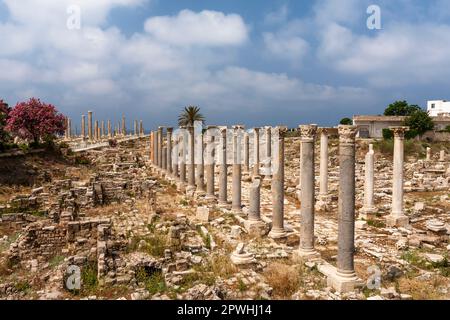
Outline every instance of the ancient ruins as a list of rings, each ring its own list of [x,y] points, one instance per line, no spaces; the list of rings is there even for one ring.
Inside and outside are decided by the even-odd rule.
[[[53,177],[50,167],[48,180],[36,182],[27,192],[7,197],[0,207],[0,299],[325,299],[383,299],[450,298],[450,266],[448,261],[450,225],[450,146],[428,148],[425,154],[405,154],[404,137],[407,127],[392,127],[394,142],[393,153],[381,152],[376,141],[356,138],[357,127],[343,125],[333,128],[322,128],[312,124],[301,125],[294,131],[282,126],[245,129],[243,125],[174,128],[161,126],[146,134],[142,121],[135,121],[132,133],[127,130],[125,117],[120,124],[94,120],[91,110],[81,120],[81,133],[73,134],[71,119],[67,119],[64,156],[71,159],[58,178]]]

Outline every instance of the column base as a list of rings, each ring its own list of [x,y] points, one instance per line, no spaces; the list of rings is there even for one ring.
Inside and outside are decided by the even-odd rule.
[[[372,207],[368,208],[363,207],[360,211],[359,214],[359,219],[363,219],[367,220],[368,219],[370,215],[374,215],[377,211],[377,209],[376,207]]]
[[[299,248],[299,249],[293,252],[293,260],[297,262],[301,262],[318,260],[321,258],[320,254],[314,249],[307,250]]]
[[[237,208],[232,207],[231,209],[232,213],[237,215],[241,216],[243,215],[243,211],[241,207]]]
[[[340,273],[334,266],[334,271],[328,276],[327,281],[327,286],[334,288],[337,292],[342,293],[352,292],[364,286],[364,282],[358,278],[355,272],[347,274]]]
[[[231,205],[227,202],[221,201],[219,201],[218,206],[219,208],[229,210],[231,209]]]
[[[206,194],[205,196],[205,200],[210,203],[216,203],[217,201],[217,200],[216,196],[212,195],[210,195]]]
[[[287,234],[284,228],[274,229],[273,227],[272,229],[269,233],[268,236],[273,239],[282,239],[287,237]]]
[[[244,223],[244,227],[250,235],[260,237],[264,236],[268,234],[269,229],[266,223],[265,223],[261,220],[245,220]]]
[[[195,193],[196,196],[199,197],[204,197],[206,196],[206,192],[207,191],[203,190],[199,189],[201,190],[196,190]]]
[[[190,197],[194,197],[196,189],[196,187],[194,186],[188,185],[186,188],[186,195]]]
[[[409,225],[409,217],[408,217],[405,215],[391,215],[393,214],[386,216],[386,225],[389,227],[405,227]]]

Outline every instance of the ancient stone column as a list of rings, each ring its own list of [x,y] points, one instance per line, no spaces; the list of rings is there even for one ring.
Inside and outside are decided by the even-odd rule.
[[[272,228],[269,234],[270,237],[275,238],[282,238],[286,236],[286,233],[284,227],[284,139],[288,128],[279,126],[274,129],[274,132],[276,141],[274,146],[273,173],[271,185],[272,195]]]
[[[107,121],[108,137],[111,138],[112,138],[113,132],[112,134],[111,121],[109,120]]]
[[[365,157],[365,172],[364,195],[364,205],[362,209],[363,217],[376,211],[374,204],[374,155],[373,144],[369,144],[369,150]]]
[[[254,128],[254,150],[253,148],[254,154],[254,158],[253,175],[255,176],[259,176],[260,159],[259,154],[259,146],[260,148],[259,139],[259,134],[260,128]]]
[[[67,138],[70,139],[71,139],[72,132],[71,123],[71,119],[69,118],[67,118]]]
[[[166,129],[167,131],[167,138],[166,136],[167,142],[167,153],[166,157],[167,161],[166,169],[170,175],[173,171],[172,162],[172,139],[173,129],[174,128],[170,127]],[[142,120],[141,123],[142,125]]]
[[[338,245],[337,266],[336,273],[329,278],[329,282],[337,291],[342,292],[352,291],[358,282],[354,267],[354,255],[355,247],[354,243],[355,231],[355,139],[357,128],[356,126],[339,125],[338,129],[339,133],[339,182],[338,223]]]
[[[199,195],[203,195],[206,193],[204,179],[204,161],[203,157],[204,151],[203,139],[203,135],[202,131],[198,132],[195,132],[195,136],[196,142],[195,140],[197,150],[196,151],[196,182],[197,186],[196,193]]]
[[[86,129],[85,116],[83,113],[81,121],[81,136],[83,140],[86,139]]]
[[[220,128],[221,136],[221,147],[219,177],[219,205],[224,206],[228,206],[227,195],[227,128],[225,127]]]
[[[215,129],[215,127],[208,127],[206,138],[206,160],[205,164],[206,188],[206,199],[211,200],[215,200],[215,147],[214,149],[215,138],[211,131]]]
[[[243,130],[242,126],[237,125],[233,127],[233,160],[232,183],[232,210],[237,213],[242,213],[241,193],[242,189],[241,183],[242,175],[241,143],[240,138],[242,138]]]
[[[298,255],[299,257],[308,259],[317,256],[317,253],[314,247],[314,213],[315,190],[314,186],[315,180],[314,165],[315,155],[314,146],[317,129],[317,125],[300,125],[301,143],[301,156],[302,160],[301,165],[301,189],[300,193],[301,209],[301,220],[300,243]]]
[[[188,175],[188,191],[193,192],[191,191],[195,191],[196,186],[195,185],[195,144],[194,127],[190,126],[186,129],[188,129],[189,137],[189,148]]]
[[[153,131],[153,163],[156,167],[158,164],[158,145],[157,147],[158,141],[158,133],[157,131]]]
[[[320,200],[324,201],[328,201],[328,128],[319,128],[320,134],[320,183],[319,196]]]
[[[439,161],[441,162],[445,162],[445,150],[441,150],[440,152],[440,156]]]
[[[102,138],[106,135],[105,124],[104,120],[102,120],[101,123],[101,138]]]
[[[98,140],[99,138],[99,127],[98,120],[95,121],[94,132],[95,136],[95,140]]]
[[[175,140],[173,144],[172,153],[171,155],[172,159],[172,173],[174,178],[178,178],[179,176],[179,139],[178,135],[174,137]]]
[[[181,127],[182,131],[182,135],[181,133],[179,139],[179,150],[180,154],[179,155],[180,159],[179,161],[180,181],[183,183],[187,182],[186,175],[186,150],[187,144],[186,142],[187,136],[185,132],[186,131],[186,127]]]
[[[265,156],[264,171],[265,169],[264,176],[270,179],[271,175],[271,166],[272,160],[271,162],[272,154],[272,148],[271,144],[272,138],[271,127],[266,127],[265,129],[265,133],[266,145]]]
[[[249,136],[248,132],[245,132],[244,137],[244,172],[249,173],[250,169],[250,162],[249,143]]]
[[[143,120],[140,120],[139,127],[140,125],[139,131],[139,135],[143,136],[145,135],[143,125]]]
[[[102,127],[98,126],[97,131],[97,139],[100,140],[101,138],[101,128]]]
[[[92,141],[93,139],[93,124],[92,111],[88,111],[88,132],[89,140]]]
[[[426,161],[431,161],[431,149],[432,148],[428,147],[426,149]]]
[[[249,198],[250,202],[249,206],[248,219],[250,221],[261,221],[260,208],[260,197],[261,181],[261,177],[259,176],[254,176],[252,182],[250,189]]]
[[[409,218],[403,213],[404,179],[403,167],[404,165],[404,138],[405,132],[410,129],[407,127],[390,127],[394,134],[394,143],[393,178],[392,203],[392,211],[390,215],[386,218],[387,225],[393,227],[393,226],[402,227],[409,225]]]
[[[167,170],[167,146],[163,146],[162,151],[162,168],[163,170]]]
[[[162,168],[163,154],[163,127],[161,126],[159,127],[158,128],[158,164],[160,168]]]
[[[138,122],[136,119],[134,122],[134,135],[137,136],[138,136]]]
[[[126,131],[126,127],[125,116],[122,116],[122,130],[121,132],[123,136],[126,136],[127,132]]]

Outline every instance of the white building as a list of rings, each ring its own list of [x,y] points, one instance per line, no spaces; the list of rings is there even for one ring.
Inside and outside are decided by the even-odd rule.
[[[428,112],[431,117],[437,117],[442,114],[450,114],[450,101],[440,100],[434,100],[432,101],[428,101],[427,104],[427,110]]]

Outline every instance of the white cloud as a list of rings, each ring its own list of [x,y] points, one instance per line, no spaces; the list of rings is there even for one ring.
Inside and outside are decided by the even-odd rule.
[[[149,18],[145,23],[145,30],[159,41],[175,45],[183,46],[188,45],[215,46],[220,46],[239,45],[245,42],[248,36],[248,30],[243,20],[239,15],[233,14],[226,15],[221,12],[205,10],[198,13],[188,10],[183,10],[176,16],[164,16]]]
[[[263,37],[265,45],[269,52],[274,56],[278,58],[287,60],[291,62],[295,66],[299,65],[307,53],[309,49],[309,44],[305,40],[300,37],[296,36],[292,36],[286,37],[282,35],[271,33],[264,33]]]
[[[448,82],[448,75],[450,71],[450,60],[447,53],[450,49],[450,26],[446,25],[426,24],[415,25],[411,24],[395,24],[384,27],[386,28],[374,36],[355,35],[348,29],[338,25],[328,28],[324,34],[320,51],[320,55],[339,71],[360,76],[366,77],[368,82],[377,86],[388,87],[442,81]]]
[[[264,20],[266,24],[277,24],[282,23],[286,21],[288,16],[288,8],[287,4],[283,4],[278,10],[271,12],[266,15]]]

